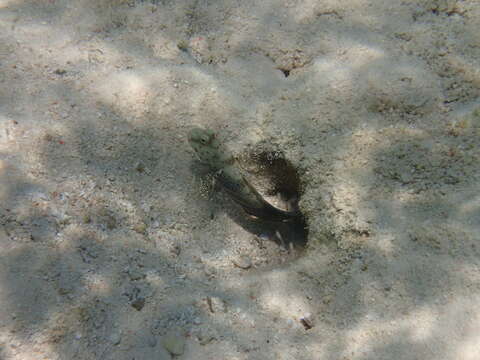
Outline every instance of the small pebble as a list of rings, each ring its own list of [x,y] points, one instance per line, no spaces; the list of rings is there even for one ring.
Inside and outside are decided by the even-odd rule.
[[[251,259],[247,256],[245,255],[243,255],[233,260],[233,264],[238,267],[242,269],[249,269],[252,265]]]
[[[178,333],[177,331],[170,331],[163,337],[161,343],[166,350],[173,355],[182,355],[184,351],[185,343],[185,338]]]
[[[215,337],[212,335],[208,335],[210,334],[204,335],[202,334],[198,336],[199,343],[202,345],[206,345],[211,342],[215,340]]]
[[[217,313],[221,312],[225,313],[227,310],[226,302],[218,297],[207,297],[207,303],[209,308],[212,313]]]
[[[135,232],[139,233],[140,234],[144,234],[146,233],[147,225],[143,222],[139,222],[135,224],[133,228]]]
[[[138,311],[142,310],[145,304],[145,298],[141,297],[136,298],[130,305]]]
[[[116,345],[120,344],[121,340],[121,335],[122,335],[120,331],[119,331],[112,333],[110,336],[110,340],[112,344]]]
[[[308,330],[314,327],[313,322],[312,315],[309,313],[306,314],[306,315],[300,318],[300,321],[301,323],[304,327],[307,331]]]
[[[56,69],[54,72],[55,74],[63,76],[64,75],[68,72],[67,71],[63,69]]]

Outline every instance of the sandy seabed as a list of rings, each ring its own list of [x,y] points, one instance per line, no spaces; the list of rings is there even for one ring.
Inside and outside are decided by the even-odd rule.
[[[326,0],[246,1],[0,0],[0,359],[200,359],[365,360],[370,359],[477,360],[480,353],[480,35],[480,2],[473,0]],[[244,215],[195,160],[185,137],[192,126],[211,127],[241,162],[258,189],[275,202],[268,181],[255,180],[262,172],[252,154],[276,154],[294,169],[301,195],[299,203],[309,229],[306,248],[287,246],[275,236],[277,225],[262,225]]]

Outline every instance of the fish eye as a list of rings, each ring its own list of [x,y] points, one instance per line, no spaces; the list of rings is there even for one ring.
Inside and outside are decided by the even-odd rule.
[[[200,140],[202,144],[206,144],[207,142],[207,138],[203,137],[200,139]]]

